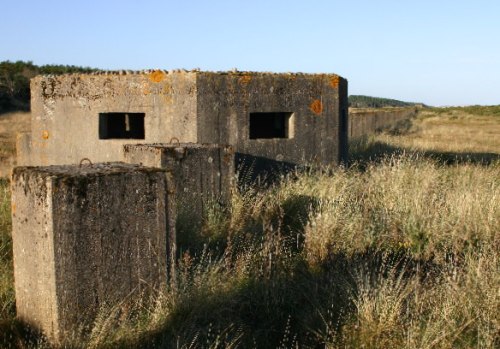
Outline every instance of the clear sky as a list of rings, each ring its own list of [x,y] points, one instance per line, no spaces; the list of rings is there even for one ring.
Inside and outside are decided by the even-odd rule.
[[[66,64],[88,66],[104,69],[151,69],[200,68],[204,70],[241,70],[285,72],[336,73],[349,80],[349,94],[360,94],[440,105],[500,104],[500,0],[346,0],[342,1],[288,0],[196,0],[136,0],[0,0],[0,60],[30,60],[37,64]]]

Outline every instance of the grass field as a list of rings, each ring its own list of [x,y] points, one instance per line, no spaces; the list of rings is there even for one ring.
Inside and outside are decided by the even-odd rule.
[[[394,129],[378,135],[359,140],[353,144],[352,151],[355,158],[362,159],[369,157],[378,157],[389,154],[400,153],[404,151],[417,152],[443,162],[483,162],[487,163],[500,158],[500,143],[498,139],[500,134],[500,107],[455,107],[453,108],[433,108],[420,110],[417,119],[410,123],[399,125]]]
[[[354,143],[351,150],[355,162],[349,168],[315,169],[285,177],[278,185],[264,189],[251,187],[235,195],[229,207],[210,209],[201,232],[183,232],[189,239],[180,237],[177,283],[148,304],[135,299],[110,309],[103,309],[88,339],[68,339],[67,347],[105,348],[109,347],[208,348],[500,348],[500,118],[497,107],[471,107],[467,108],[425,109],[413,122]],[[47,347],[41,339],[31,335],[15,319],[12,279],[8,183],[4,180],[0,186],[0,343],[20,348]]]
[[[16,134],[19,132],[27,132],[30,128],[30,112],[13,112],[0,115],[0,177],[8,177],[13,166],[15,166],[16,140]]]

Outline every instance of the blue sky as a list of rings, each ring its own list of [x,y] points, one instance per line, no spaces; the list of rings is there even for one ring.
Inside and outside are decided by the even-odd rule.
[[[88,0],[82,1],[62,0],[0,0],[0,60],[30,60],[37,64],[69,64],[95,67],[104,69],[197,68],[204,70],[242,70],[286,72],[335,73],[349,79],[349,94],[361,94],[441,105],[500,104],[500,0],[413,1],[399,0],[305,1],[284,0],[220,1]]]

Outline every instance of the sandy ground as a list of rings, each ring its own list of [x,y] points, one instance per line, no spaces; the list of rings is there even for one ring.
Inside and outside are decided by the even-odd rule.
[[[30,120],[31,114],[28,112],[14,112],[12,113],[0,114],[0,177],[6,177],[10,176],[11,169],[16,165],[16,135],[20,132],[26,132],[30,130]]]

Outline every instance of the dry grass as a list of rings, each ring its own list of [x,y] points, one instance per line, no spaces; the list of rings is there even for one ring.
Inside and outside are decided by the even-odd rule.
[[[16,136],[18,132],[26,132],[30,130],[30,121],[31,113],[27,112],[13,112],[13,113],[0,114],[0,177],[8,177],[12,168],[14,167],[16,163],[15,159],[16,153]]]
[[[15,316],[14,305],[13,275],[12,268],[12,246],[11,239],[10,192],[9,183],[4,180],[0,180],[0,320],[3,319]]]
[[[483,243],[490,244],[499,243],[498,228],[500,224],[499,189],[499,164],[488,167],[467,164],[453,167],[444,167],[430,160],[423,159],[415,155],[390,158],[379,164],[370,164],[363,174],[352,171],[339,172],[335,175],[305,179],[314,183],[315,188],[309,189],[320,198],[319,208],[312,216],[306,229],[306,246],[312,246],[311,259],[321,259],[327,258],[332,251],[347,252],[357,252],[366,248],[385,249],[410,248],[413,256],[427,258],[438,258],[448,253],[458,253],[470,248],[476,248]],[[306,183],[300,183],[303,188]]]
[[[368,163],[360,157],[360,163],[347,169],[316,169],[284,178],[275,186],[263,190],[253,186],[237,194],[227,208],[215,206],[210,210],[201,232],[183,231],[191,237],[181,241],[176,288],[168,288],[152,302],[131,300],[101,312],[89,337],[83,342],[76,338],[68,340],[68,347],[245,348],[316,348],[497,348],[500,343],[500,161],[491,158],[489,163],[460,160],[452,163],[440,161],[439,153],[461,153],[447,140],[425,142],[425,137],[452,130],[460,140],[469,139],[471,134],[493,129],[494,115],[459,118],[462,126],[454,126],[458,119],[433,111],[433,115],[422,115],[404,136],[378,135],[364,144],[363,156],[371,156],[384,139],[382,150],[393,150],[382,158]],[[3,257],[4,268],[0,270],[5,281],[0,292],[0,299],[8,308],[1,314],[13,327],[10,251]],[[498,153],[497,141],[481,143],[470,140],[466,153],[485,154]],[[4,252],[10,250],[8,199],[5,195],[2,231]],[[44,347],[38,342],[27,342],[20,331],[12,331],[10,344],[20,347]],[[412,149],[420,149],[420,153],[407,153]]]
[[[414,124],[413,132],[400,137],[394,136],[382,135],[381,138],[387,142],[396,146],[421,151],[431,150],[441,152],[474,153],[495,153],[500,154],[500,116],[489,116],[491,115],[478,116],[472,115],[459,109],[453,109],[447,112],[439,114],[433,111],[421,111],[418,118]]]
[[[378,348],[395,347],[418,348],[494,348],[499,345],[500,305],[500,261],[498,257],[500,246],[500,180],[500,163],[487,166],[468,164],[443,166],[433,160],[404,156],[373,164],[362,170],[316,171],[285,180],[277,187],[264,191],[252,190],[235,197],[230,210],[223,215],[214,215],[206,223],[200,251],[185,245],[179,268],[178,289],[168,291],[158,303],[147,309],[147,316],[137,319],[107,321],[104,331],[100,321],[91,342],[98,347],[108,343],[144,343],[156,347],[257,347],[313,347],[321,342],[331,348]]]

